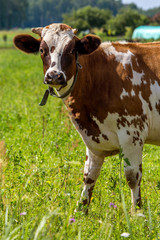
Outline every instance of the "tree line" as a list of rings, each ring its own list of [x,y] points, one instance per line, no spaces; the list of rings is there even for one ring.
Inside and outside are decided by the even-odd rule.
[[[44,26],[54,22],[64,22],[82,31],[90,30],[96,28],[100,28],[109,35],[120,35],[130,31],[136,27],[136,26],[150,24],[155,25],[160,24],[159,19],[158,13],[160,12],[160,8],[151,9],[147,11],[143,11],[134,4],[130,4],[126,5],[122,3],[122,0],[35,0],[0,0],[0,29],[7,29],[23,27],[22,28],[37,26]]]

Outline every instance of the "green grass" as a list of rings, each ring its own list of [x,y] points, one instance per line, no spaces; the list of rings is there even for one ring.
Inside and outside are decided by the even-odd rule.
[[[0,167],[0,239],[4,240],[23,239],[31,240],[84,239],[96,240],[99,239],[124,239],[120,235],[125,232],[129,232],[131,236],[127,239],[143,240],[150,239],[160,239],[160,166],[159,162],[160,156],[160,148],[150,146],[146,146],[144,150],[143,161],[143,173],[142,188],[143,210],[145,217],[131,216],[130,211],[131,201],[129,189],[127,185],[122,170],[122,177],[120,177],[120,160],[118,155],[107,159],[104,164],[101,173],[94,191],[91,205],[87,217],[80,211],[74,216],[76,220],[74,224],[69,224],[69,220],[76,206],[76,203],[80,196],[83,185],[83,170],[85,159],[85,146],[70,121],[61,100],[50,97],[46,106],[42,107],[38,105],[46,88],[43,82],[42,64],[39,56],[30,55],[26,55],[14,49],[8,50],[0,50],[0,140],[5,142],[6,146],[7,156],[1,156]],[[110,201],[117,205],[116,209],[109,207]],[[19,214],[26,211],[26,215]]]

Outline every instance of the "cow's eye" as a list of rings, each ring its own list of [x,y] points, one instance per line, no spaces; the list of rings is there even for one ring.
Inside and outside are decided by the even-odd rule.
[[[44,52],[44,51],[41,47],[40,52],[42,55]]]

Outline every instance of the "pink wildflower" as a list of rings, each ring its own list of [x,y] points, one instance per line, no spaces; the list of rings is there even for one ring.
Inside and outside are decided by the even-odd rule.
[[[23,216],[27,214],[26,212],[22,212],[21,211],[20,216]]]
[[[109,207],[117,208],[117,204],[116,206],[114,203],[110,202]]]
[[[71,224],[75,222],[75,217],[74,219],[73,217],[69,219],[69,224]]]

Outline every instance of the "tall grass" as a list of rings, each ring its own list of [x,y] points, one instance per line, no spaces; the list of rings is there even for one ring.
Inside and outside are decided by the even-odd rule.
[[[143,163],[142,197],[143,203],[143,215],[130,215],[130,209],[131,203],[130,192],[125,180],[123,172],[123,162],[122,165],[122,173],[120,177],[120,161],[119,155],[106,159],[92,197],[92,202],[87,217],[81,211],[73,215],[77,200],[79,199],[83,185],[83,170],[85,159],[85,147],[81,139],[70,122],[69,118],[61,101],[50,97],[45,108],[38,105],[46,88],[42,83],[43,78],[42,65],[39,56],[26,55],[13,49],[11,50],[0,50],[0,144],[5,141],[6,153],[0,154],[0,184],[1,188],[0,195],[0,239],[28,239],[44,239],[42,240],[57,239],[122,239],[121,234],[125,232],[131,233],[127,239],[160,239],[160,166],[159,162],[160,150],[158,147],[150,146],[146,146],[144,150]],[[75,221],[71,224],[69,220],[74,215]],[[110,206],[111,202],[115,204],[117,208]]]

